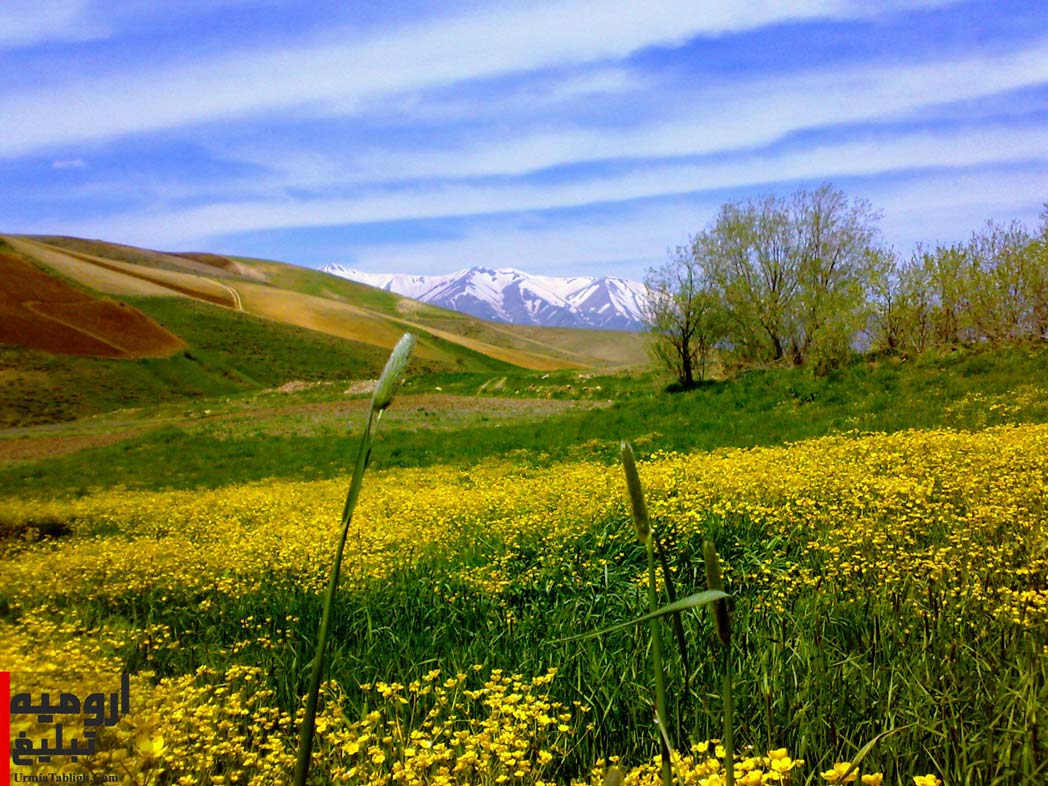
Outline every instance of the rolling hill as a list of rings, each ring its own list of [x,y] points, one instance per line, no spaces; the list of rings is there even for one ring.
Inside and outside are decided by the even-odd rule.
[[[50,422],[142,402],[189,396],[217,395],[300,380],[364,378],[376,375],[393,343],[407,330],[419,335],[415,371],[489,371],[623,368],[645,362],[644,337],[624,332],[536,328],[490,323],[317,271],[278,262],[201,253],[170,253],[69,236],[0,236],[0,267],[4,284],[0,294],[5,333],[0,333],[0,426]]]
[[[179,338],[136,309],[109,299],[97,297],[51,276],[13,253],[0,250],[0,261],[4,274],[0,279],[0,343],[20,345],[53,353],[121,358],[166,357],[186,346]]]

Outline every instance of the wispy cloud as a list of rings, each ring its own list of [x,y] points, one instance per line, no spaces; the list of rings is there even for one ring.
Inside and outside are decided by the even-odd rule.
[[[658,85],[625,69],[589,74],[568,80],[568,90],[595,84],[634,95],[644,86],[675,98],[669,106],[646,106],[642,117],[625,123],[582,122],[568,113],[549,120],[542,99],[530,106],[536,92],[547,99],[546,87],[491,98],[498,111],[485,113],[520,120],[512,123],[487,120],[479,130],[474,123],[484,101],[450,97],[445,126],[434,129],[435,145],[416,140],[358,139],[340,146],[337,140],[322,148],[305,148],[291,140],[241,143],[234,140],[215,143],[223,156],[267,167],[285,188],[315,188],[345,184],[513,176],[588,162],[714,155],[765,147],[798,132],[866,123],[905,125],[934,119],[945,104],[971,108],[972,101],[1048,83],[1048,41],[1047,37],[1005,54],[979,55],[912,64],[851,66],[828,72],[819,68],[787,76],[747,75],[709,86],[681,88]],[[628,113],[632,100],[626,95],[618,110]],[[472,121],[463,128],[454,126],[455,119]]]
[[[552,275],[619,274],[629,277],[664,260],[668,247],[686,242],[689,231],[697,231],[714,211],[713,200],[705,204],[683,201],[649,206],[608,216],[588,216],[558,221],[538,221],[533,217],[509,217],[484,221],[469,225],[460,237],[419,243],[372,244],[354,248],[351,261],[354,266],[368,271],[447,272],[475,265],[511,266],[530,271],[540,269]]]
[[[363,155],[355,170],[370,177],[404,178],[433,177],[474,177],[486,175],[517,174],[586,161],[702,155],[770,144],[796,131],[859,122],[911,118],[925,108],[953,102],[961,102],[1036,85],[1048,85],[1048,37],[1023,50],[995,56],[977,56],[911,65],[853,67],[828,73],[821,70],[783,77],[752,77],[684,92],[679,101],[690,109],[683,112],[667,112],[635,127],[616,128],[569,125],[536,133],[517,134],[478,145],[466,145],[438,150],[386,150]]]
[[[54,41],[82,41],[105,37],[108,33],[108,28],[100,24],[90,12],[90,0],[5,0],[0,6],[0,49],[27,47]]]
[[[242,51],[207,62],[195,62],[161,70],[143,68],[132,73],[80,78],[0,97],[0,113],[11,121],[0,138],[0,155],[15,155],[50,146],[225,119],[291,107],[312,113],[350,112],[374,97],[524,71],[620,59],[651,46],[674,47],[697,35],[717,35],[797,19],[865,17],[871,15],[871,4],[836,0],[804,0],[792,4],[711,2],[698,4],[684,0],[653,0],[642,5],[626,0],[568,0],[550,5],[493,7],[482,12],[433,20],[368,38],[334,42],[330,40],[273,50]]]
[[[828,180],[924,170],[952,169],[961,171],[990,164],[1011,164],[1028,161],[1048,162],[1048,128],[1040,124],[1023,127],[988,125],[942,131],[922,131],[899,134],[869,133],[846,142],[821,144],[801,149],[736,156],[714,162],[645,164],[616,175],[603,174],[552,184],[523,181],[477,184],[441,184],[376,190],[353,198],[269,199],[231,201],[111,217],[97,231],[119,232],[121,226],[135,226],[139,235],[169,238],[173,230],[185,237],[203,238],[268,228],[314,227],[416,219],[445,218],[560,209],[727,190],[795,182]]]
[[[374,269],[433,272],[479,261],[552,272],[613,270],[636,276],[733,198],[832,181],[885,210],[885,235],[897,245],[962,237],[984,219],[1036,216],[1048,177],[1048,13],[1015,1],[802,0],[794,3],[566,0],[528,4],[459,2],[437,8],[319,3],[304,15],[279,0],[89,0],[57,0],[36,16],[23,0],[0,7],[0,211],[15,231],[88,235],[155,247],[248,249],[274,258],[343,261]],[[162,45],[162,57],[142,57]]]
[[[351,259],[340,259],[367,271],[446,272],[477,264],[514,265],[526,270],[542,269],[553,274],[615,274],[638,277],[648,268],[661,264],[672,247],[687,242],[689,236],[709,225],[724,197],[720,194],[674,199],[605,215],[536,222],[533,217],[494,219],[473,223],[458,238],[417,243],[371,244],[354,248]],[[855,194],[872,199],[876,205],[885,207],[882,231],[904,255],[916,243],[963,241],[987,219],[1036,221],[1037,211],[1030,208],[1044,193],[1039,183],[1048,173],[1048,165],[1032,173],[1018,169],[1006,172],[920,175],[880,184],[853,184]],[[928,235],[932,226],[938,234]]]

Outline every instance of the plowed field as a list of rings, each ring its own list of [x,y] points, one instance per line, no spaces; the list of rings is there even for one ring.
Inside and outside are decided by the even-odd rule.
[[[185,345],[180,339],[137,310],[121,303],[96,297],[72,287],[27,263],[14,254],[0,252],[0,343],[15,344],[61,354],[127,358],[168,356]]]

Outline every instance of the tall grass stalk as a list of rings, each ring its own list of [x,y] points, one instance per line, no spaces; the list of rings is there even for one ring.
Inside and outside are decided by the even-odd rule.
[[[725,752],[725,776],[727,786],[734,786],[734,749],[731,644],[731,630],[730,617],[726,598],[712,602],[712,610],[715,620],[718,637],[723,647],[722,686],[722,694],[724,721],[722,742]],[[723,592],[724,583],[715,544],[707,539],[704,543],[704,563],[708,589]]]
[[[655,567],[654,539],[632,447],[629,443],[624,441],[620,447],[621,457],[626,477],[631,503],[633,518],[639,540],[645,545],[647,557],[649,614],[654,614],[658,609],[657,589]],[[652,618],[649,623],[651,635],[655,691],[655,710],[662,756],[662,775],[664,786],[672,786],[672,764],[671,751],[672,743],[667,726],[665,671],[661,637],[658,619]]]
[[[323,678],[327,643],[330,631],[331,615],[338,584],[343,556],[350,526],[374,440],[374,431],[384,411],[391,403],[416,341],[415,336],[409,333],[404,335],[393,350],[373,393],[365,426],[358,449],[353,473],[342,514],[342,528],[327,587],[311,674],[306,706],[300,732],[294,780],[295,786],[305,786],[311,761],[320,689]]]

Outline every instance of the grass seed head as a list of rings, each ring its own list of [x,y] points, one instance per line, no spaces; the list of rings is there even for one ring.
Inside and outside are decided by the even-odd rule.
[[[412,333],[407,333],[402,337],[393,350],[375,388],[372,400],[372,406],[376,412],[381,412],[391,404],[400,381],[416,342],[416,338]]]
[[[704,545],[704,562],[708,589],[724,591],[724,584],[718,556],[713,541],[705,540]],[[730,646],[731,629],[729,614],[725,599],[713,601],[712,607],[716,622],[718,636],[725,647]]]
[[[632,446],[624,440],[620,447],[621,458],[625,472],[632,510],[633,519],[640,543],[647,543],[650,533],[650,522],[642,488],[635,462]]]

